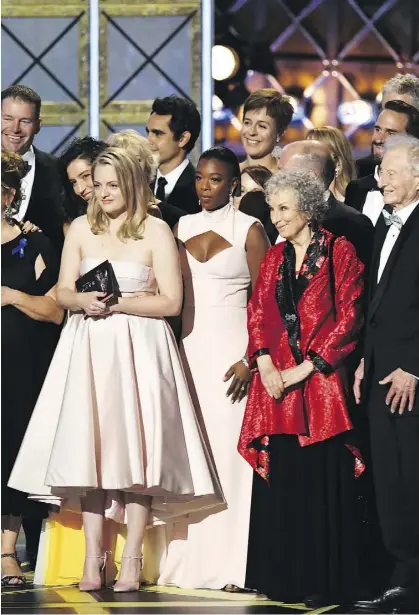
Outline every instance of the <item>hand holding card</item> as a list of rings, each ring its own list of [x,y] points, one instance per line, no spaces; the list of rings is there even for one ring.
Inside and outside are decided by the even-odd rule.
[[[111,263],[106,260],[79,278],[76,282],[76,290],[81,293],[96,293],[99,302],[109,307],[116,304],[121,294],[117,280]]]

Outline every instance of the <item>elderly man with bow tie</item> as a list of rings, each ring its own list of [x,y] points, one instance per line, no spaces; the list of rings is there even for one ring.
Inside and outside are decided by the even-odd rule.
[[[402,100],[389,100],[385,105],[378,117],[373,130],[371,150],[372,157],[375,162],[375,168],[373,173],[350,182],[347,187],[345,197],[345,203],[367,215],[375,226],[385,205],[378,181],[380,164],[382,159],[386,141],[393,136],[407,134],[419,139],[419,111],[413,106]]]
[[[419,613],[419,399],[418,394],[419,358],[419,140],[409,136],[396,136],[387,141],[380,169],[379,186],[383,193],[385,204],[391,208],[391,214],[384,210],[377,223],[373,250],[364,357],[355,375],[354,393],[358,404],[362,400],[366,407],[369,418],[374,479],[380,525],[385,546],[394,562],[393,573],[383,593],[371,600],[357,602],[357,608],[382,613],[394,608],[411,613]]]

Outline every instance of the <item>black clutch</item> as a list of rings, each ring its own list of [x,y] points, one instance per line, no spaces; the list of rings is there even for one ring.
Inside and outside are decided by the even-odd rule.
[[[101,300],[109,306],[116,304],[121,294],[117,280],[111,263],[107,260],[106,260],[89,271],[78,279],[75,284],[77,292],[92,292],[94,291],[106,293],[106,296]]]

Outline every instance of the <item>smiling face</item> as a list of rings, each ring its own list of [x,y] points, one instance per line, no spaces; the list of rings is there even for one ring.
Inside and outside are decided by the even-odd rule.
[[[126,212],[127,208],[119,184],[116,172],[113,166],[109,164],[98,164],[95,169],[94,174],[93,181],[95,197],[103,211],[110,217],[115,218]]]
[[[36,112],[35,105],[16,98],[7,98],[2,101],[2,115],[1,144],[3,149],[9,152],[24,154],[30,147],[36,134],[39,132],[41,125],[41,120],[36,117]]]
[[[244,171],[241,175],[241,187],[240,196],[235,198],[235,203],[236,207],[239,207],[241,200],[246,193],[250,192],[263,191],[263,188],[256,182],[252,179],[248,173]]]
[[[230,165],[214,158],[215,159],[201,159],[196,169],[195,182],[196,189],[202,208],[211,211],[225,205],[229,202],[231,192],[236,188],[238,182],[238,178],[232,178],[232,173]]]
[[[90,161],[79,158],[72,161],[67,168],[67,175],[75,193],[86,201],[88,202],[93,193],[93,182],[91,174],[91,165]]]
[[[290,189],[282,189],[276,194],[269,195],[269,206],[272,223],[275,225],[282,238],[291,241],[295,240],[301,233],[307,229],[308,221],[306,217],[301,213],[298,205],[297,196],[294,190]]]
[[[403,113],[399,113],[385,108],[380,114],[374,127],[372,139],[372,154],[377,163],[378,163],[382,160],[384,153],[383,145],[389,137],[399,134],[406,133],[409,117]]]
[[[278,139],[276,124],[275,120],[266,114],[266,109],[261,109],[248,111],[244,117],[241,132],[241,137],[242,143],[247,155],[253,159],[260,159],[270,154],[277,143]]]
[[[379,188],[383,190],[384,201],[386,205],[390,205],[396,211],[411,204],[419,198],[419,178],[412,175],[411,168],[406,151],[398,148],[393,148],[384,155],[380,168],[380,172],[378,184]]]

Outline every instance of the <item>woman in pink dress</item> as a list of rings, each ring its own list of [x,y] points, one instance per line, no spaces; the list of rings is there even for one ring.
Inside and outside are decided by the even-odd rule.
[[[99,155],[93,165],[94,193],[86,214],[73,222],[66,237],[58,286],[58,301],[70,313],[10,478],[10,487],[30,493],[36,499],[61,504],[64,508],[82,511],[86,543],[86,556],[80,589],[88,592],[102,587],[101,571],[106,563],[102,540],[104,517],[122,520],[127,516],[127,535],[119,578],[113,591],[133,591],[139,588],[143,538],[147,524],[160,523],[194,510],[207,509],[222,501],[221,492],[198,426],[175,341],[164,317],[179,313],[182,301],[182,285],[177,248],[169,227],[162,221],[147,214],[147,177],[134,157],[121,149],[111,148]],[[75,288],[76,279],[107,259],[111,262],[122,294],[115,305],[108,308],[100,292],[78,293]]]

